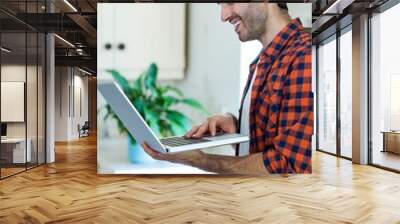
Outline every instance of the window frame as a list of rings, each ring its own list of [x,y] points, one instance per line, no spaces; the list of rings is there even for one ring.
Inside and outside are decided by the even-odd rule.
[[[25,165],[22,170],[6,175],[2,171],[3,168],[0,165],[0,180],[2,180],[38,167],[47,163],[47,92],[47,76],[48,72],[47,65],[47,46],[48,42],[47,37],[48,33],[37,29],[31,26],[23,22],[23,30],[9,31],[4,31],[0,29],[0,46],[2,39],[2,35],[8,33],[19,33],[25,35],[25,50],[25,76],[24,99],[24,127],[25,133],[23,137],[25,140]],[[28,125],[27,97],[28,69],[28,34],[32,34],[36,36],[36,50],[35,48],[36,55],[36,59],[34,63],[36,67],[35,76],[36,74],[36,90],[34,94],[36,95],[36,122],[32,125],[36,125],[36,136],[32,137],[36,139],[37,142],[36,147],[36,161],[28,165],[27,159]],[[42,56],[44,61],[42,70],[41,72],[44,91],[41,95],[45,97],[42,100],[43,117],[40,118],[43,123],[43,142],[42,149],[43,155],[41,155],[43,162],[39,162],[39,112],[38,114],[39,106],[39,83],[38,78],[39,72],[38,68],[39,64],[39,34],[43,34],[40,40],[43,48],[41,52],[45,54]],[[1,71],[3,59],[0,52],[0,83],[2,78]],[[32,2],[36,4],[36,11],[39,12],[39,2],[44,2],[42,1],[36,0]],[[27,6],[25,3],[25,21],[27,14]],[[46,7],[44,12],[48,13],[48,7]],[[1,143],[0,145],[0,159],[1,157]],[[10,12],[2,10],[5,14]],[[15,16],[13,19],[19,20]],[[0,112],[1,110],[1,104],[0,106]],[[1,29],[1,22],[0,27]]]
[[[340,62],[340,37],[348,32],[352,32],[352,22],[349,22],[349,17],[344,17],[342,22],[345,23],[344,27],[339,28],[337,27],[335,32],[328,36],[323,39],[319,39],[316,44],[316,66],[315,64],[316,72],[316,103],[317,101],[316,110],[316,146],[316,151],[322,152],[331,155],[348,160],[352,161],[352,158],[342,155],[341,151],[341,121],[340,114],[341,110],[340,105],[341,101],[340,92],[341,71]],[[321,44],[325,44],[331,41],[336,41],[336,77],[336,153],[328,152],[329,151],[320,148],[319,131],[320,124],[319,119],[319,108],[318,104],[319,96],[319,83],[320,85],[319,74],[319,48]],[[338,23],[342,21],[339,19]]]
[[[368,25],[367,36],[368,44],[367,42],[368,47],[367,62],[368,66],[367,71],[368,87],[368,109],[367,113],[368,121],[368,151],[367,155],[368,165],[385,170],[397,173],[400,173],[400,170],[399,170],[385,166],[379,164],[373,163],[373,143],[372,120],[372,96],[373,92],[372,83],[372,29],[372,20],[375,14],[381,14],[399,4],[400,4],[400,0],[389,0],[381,5],[373,9],[367,11],[368,19],[367,21]]]

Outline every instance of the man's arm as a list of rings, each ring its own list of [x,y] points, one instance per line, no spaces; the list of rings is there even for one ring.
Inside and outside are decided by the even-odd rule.
[[[198,150],[169,154],[160,153],[152,149],[145,144],[142,144],[143,149],[152,157],[158,160],[162,160],[189,165],[203,170],[217,173],[232,174],[240,174],[263,175],[268,174],[263,162],[263,157],[262,152],[240,157],[207,154]],[[219,129],[227,133],[233,133],[237,132],[237,119],[231,114],[227,114],[225,115],[217,115],[209,118],[207,121],[200,125],[193,127],[185,136],[189,138],[201,138],[204,134],[209,133],[214,136]]]
[[[205,156],[204,161],[204,170],[206,170],[219,173],[240,174],[261,175],[265,175],[269,174],[265,167],[263,163],[263,156],[261,152],[259,153],[252,154],[245,156],[239,157],[204,154]],[[199,168],[203,169],[203,168],[199,167]]]
[[[292,66],[293,68],[285,81],[284,87],[287,91],[287,95],[282,102],[282,107],[279,116],[279,122],[280,132],[273,138],[273,148],[265,148],[263,155],[265,166],[270,173],[311,173],[311,139],[313,132],[313,97],[311,83],[311,51],[308,47],[301,55],[297,57]]]
[[[143,149],[153,158],[159,160],[164,160],[176,163],[186,164],[207,171],[214,172],[224,174],[239,174],[262,175],[267,175],[268,173],[264,166],[263,161],[263,157],[262,152],[240,157],[207,154],[202,152],[198,150],[178,153],[172,154],[168,154],[160,153],[152,149],[145,144],[142,144]]]

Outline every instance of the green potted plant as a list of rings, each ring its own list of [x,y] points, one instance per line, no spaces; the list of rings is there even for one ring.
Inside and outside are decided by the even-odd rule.
[[[145,72],[144,72],[135,80],[129,81],[116,70],[107,70],[113,77],[120,86],[126,95],[143,118],[157,136],[164,137],[182,135],[189,130],[191,122],[187,116],[173,108],[177,105],[184,104],[206,114],[209,114],[200,103],[193,99],[184,97],[182,92],[178,89],[169,85],[161,86],[157,84],[157,77],[158,69],[156,64],[152,63]],[[111,118],[116,120],[118,128],[120,133],[124,133],[128,135],[128,150],[129,160],[134,163],[139,163],[152,161],[151,157],[147,155],[144,151],[131,135],[109,105],[105,105],[106,113],[104,120]]]

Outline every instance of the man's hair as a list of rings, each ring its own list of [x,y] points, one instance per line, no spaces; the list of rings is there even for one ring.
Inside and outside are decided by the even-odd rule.
[[[287,3],[277,3],[278,7],[281,9],[288,11]]]

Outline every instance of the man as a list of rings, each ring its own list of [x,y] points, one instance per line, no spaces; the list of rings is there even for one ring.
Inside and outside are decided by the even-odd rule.
[[[248,155],[238,157],[205,154],[199,150],[172,154],[164,154],[154,151],[145,144],[142,145],[145,151],[155,159],[163,160],[190,165],[208,171],[220,173],[248,174],[289,173],[311,173],[311,139],[313,131],[313,96],[311,88],[311,42],[310,35],[303,31],[303,27],[298,19],[291,20],[287,10],[286,4],[260,3],[221,3],[221,20],[232,23],[240,41],[260,40],[264,48],[250,66],[250,72],[239,112],[239,121],[231,114],[213,116],[201,125],[195,127],[185,135],[190,138],[199,138],[208,133],[214,135],[218,131],[229,133],[239,132],[250,136],[249,144],[240,144],[240,152],[247,151]]]

